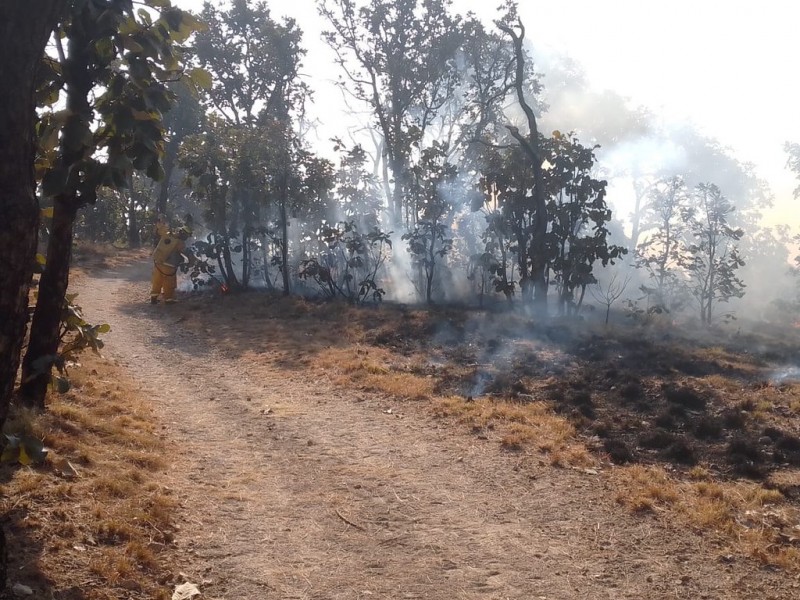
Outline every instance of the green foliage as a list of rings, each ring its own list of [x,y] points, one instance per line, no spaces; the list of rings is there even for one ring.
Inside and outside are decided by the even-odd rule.
[[[298,275],[302,279],[313,279],[326,297],[339,297],[356,304],[362,304],[367,301],[380,302],[385,294],[384,289],[378,284],[378,276],[387,258],[392,246],[390,234],[375,228],[365,233],[361,231],[356,221],[340,222],[335,226],[323,226],[318,235],[321,248],[318,255],[302,261]]]
[[[598,283],[593,273],[594,266],[598,262],[604,267],[627,252],[626,248],[608,243],[609,232],[606,226],[612,217],[605,198],[607,182],[595,179],[591,175],[595,160],[594,149],[581,145],[573,133],[565,134],[555,131],[552,136],[542,144],[543,154],[551,168],[544,170],[544,183],[548,198],[547,211],[550,222],[547,238],[548,268],[552,271],[558,290],[560,313],[575,314],[580,310],[587,286]]]
[[[188,275],[195,290],[211,285],[220,285],[220,281],[216,278],[217,266],[221,263],[223,252],[223,246],[230,241],[209,233],[205,240],[196,240],[190,249],[190,260],[181,264],[179,268],[181,272]]]
[[[421,276],[416,288],[429,304],[433,301],[433,292],[437,273],[443,269],[437,267],[453,248],[453,238],[449,236],[450,232],[449,221],[452,205],[449,198],[454,195],[457,184],[458,169],[448,162],[446,148],[435,142],[431,147],[424,150],[419,162],[410,171],[407,206],[414,218],[413,228],[401,237],[408,242],[408,248],[414,263],[420,271]]]
[[[495,190],[490,189],[486,196],[488,200],[482,208],[485,212],[486,226],[481,235],[481,239],[484,245],[483,252],[471,256],[468,271],[468,279],[478,282],[479,301],[483,306],[483,296],[490,289],[497,293],[502,293],[511,302],[516,290],[516,283],[513,278],[513,266],[511,258],[511,242],[506,221],[495,200]]]
[[[392,181],[385,179],[386,190],[393,186],[390,209],[396,222],[401,222],[408,199],[406,183],[414,152],[421,148],[425,133],[436,117],[438,111],[454,93],[458,81],[457,54],[464,35],[461,17],[452,13],[449,0],[373,0],[359,8],[354,0],[318,0],[319,11],[330,27],[322,36],[335,52],[344,76],[340,83],[344,91],[369,106],[379,127],[388,167],[394,177]],[[411,222],[408,211],[405,222]]]
[[[688,291],[681,267],[686,252],[685,239],[687,232],[687,225],[683,217],[689,205],[689,194],[683,179],[677,176],[669,179],[658,181],[650,188],[644,213],[643,231],[646,238],[637,246],[634,264],[636,268],[641,269],[647,274],[648,282],[639,287],[647,299],[649,307],[658,307],[663,311],[672,312],[680,310],[686,304]]]
[[[47,58],[39,96],[44,108],[37,127],[40,148],[37,166],[44,196],[68,199],[73,210],[96,202],[98,187],[126,188],[134,170],[138,170],[157,180],[164,175],[159,161],[164,145],[162,118],[171,106],[173,98],[165,83],[182,75],[180,49],[177,45],[202,26],[191,14],[172,7],[168,0],[143,0],[144,7],[134,11],[132,2],[124,0],[114,0],[108,3],[80,2],[72,4],[56,35],[60,60]],[[66,94],[66,107],[57,102],[62,89]]]
[[[511,299],[516,289],[512,265],[514,261],[522,284],[533,277],[536,263],[543,260],[558,290],[559,308],[562,313],[575,314],[580,310],[587,286],[597,283],[593,272],[597,264],[607,266],[626,253],[625,248],[610,243],[608,225],[612,217],[606,201],[606,183],[591,176],[595,161],[594,149],[581,145],[573,133],[563,134],[557,131],[550,138],[540,137],[539,143],[543,159],[547,161],[548,168],[543,170],[541,184],[545,192],[547,221],[543,249],[537,237],[540,226],[535,195],[536,177],[528,155],[521,147],[504,148],[487,154],[487,164],[478,186],[480,193],[472,203],[473,211],[482,210],[486,216],[487,226],[483,234],[484,252],[475,258],[490,271],[493,289]]]
[[[304,150],[293,128],[293,119],[302,113],[308,89],[299,76],[300,62],[305,52],[301,45],[302,33],[292,19],[274,20],[265,2],[237,0],[221,10],[206,2],[201,16],[209,27],[196,37],[195,62],[214,77],[203,103],[208,112],[204,131],[186,139],[180,152],[180,163],[187,173],[186,181],[194,197],[204,205],[204,217],[214,237],[200,252],[217,258],[217,269],[228,287],[248,287],[254,269],[259,264],[270,287],[269,265],[276,257],[288,292],[289,217],[303,212],[325,211],[325,190],[331,187],[332,165]],[[236,272],[231,254],[242,253],[240,274]],[[278,241],[279,253],[268,258],[266,250]]]
[[[56,373],[51,376],[50,384],[52,388],[59,393],[66,393],[70,388],[70,383],[68,377],[68,367],[78,364],[79,355],[86,350],[90,350],[99,355],[104,343],[101,336],[111,331],[111,326],[107,324],[91,324],[84,318],[82,308],[74,302],[78,294],[67,294],[63,302],[59,331],[59,347],[56,354],[38,356],[31,364],[31,377],[51,372],[52,368],[56,368]]]
[[[729,217],[736,209],[714,184],[699,184],[695,190],[693,206],[683,211],[683,219],[688,222],[691,237],[681,262],[688,275],[690,292],[698,303],[702,322],[708,325],[712,323],[715,306],[720,302],[727,302],[730,298],[743,296],[745,285],[737,275],[737,270],[745,264],[735,243],[744,235],[743,230],[731,227],[728,222]]]
[[[214,77],[204,101],[207,107],[213,107],[231,124],[250,126],[271,119],[283,120],[295,109],[301,109],[308,91],[307,87],[298,77],[298,70],[305,51],[301,46],[302,32],[293,19],[287,18],[280,22],[273,19],[266,3],[262,1],[234,0],[227,9],[218,8],[206,1],[200,17],[209,27],[196,36],[194,51],[198,64]]]

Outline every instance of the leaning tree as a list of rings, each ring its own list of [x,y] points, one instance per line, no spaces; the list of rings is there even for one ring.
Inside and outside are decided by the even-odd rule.
[[[132,0],[112,0],[104,3],[74,2],[64,12],[54,38],[57,54],[48,58],[47,80],[41,82],[42,89],[50,93],[38,123],[39,155],[37,166],[41,174],[41,193],[54,204],[44,272],[41,277],[28,348],[23,363],[21,391],[23,401],[29,406],[43,408],[52,367],[59,364],[60,327],[69,275],[74,225],[80,209],[95,202],[100,186],[126,188],[137,169],[155,180],[164,177],[160,159],[164,145],[163,115],[171,108],[172,96],[166,85],[168,80],[179,78],[183,73],[178,44],[185,41],[200,25],[189,13],[172,7],[169,0],[142,0],[143,8],[135,8]],[[64,110],[57,104],[63,98]]]

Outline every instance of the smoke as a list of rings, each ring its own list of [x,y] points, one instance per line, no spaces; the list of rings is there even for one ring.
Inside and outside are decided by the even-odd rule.
[[[775,371],[770,378],[770,382],[774,385],[779,385],[800,382],[800,367],[792,365]]]
[[[797,294],[795,283],[788,275],[788,231],[762,228],[761,214],[773,199],[769,186],[759,178],[753,165],[741,162],[731,151],[690,124],[668,121],[614,91],[591,88],[580,65],[565,55],[534,48],[532,54],[544,87],[542,102],[548,108],[539,117],[540,131],[547,136],[554,130],[575,131],[583,145],[598,144],[596,176],[608,180],[607,199],[613,211],[609,243],[628,246],[632,227],[631,214],[634,208],[634,183],[645,187],[660,179],[680,175],[690,187],[702,182],[715,183],[737,207],[731,225],[744,228],[745,234],[739,244],[747,266],[739,271],[747,286],[745,297],[721,308],[764,319],[775,318],[775,300]],[[466,182],[456,186],[442,186],[440,192],[454,208],[447,224],[455,245],[449,254],[438,261],[435,301],[478,303],[477,280],[470,279],[469,260],[484,249],[480,235],[485,225],[483,214],[470,212]],[[425,298],[420,286],[419,267],[401,236],[406,228],[388,226],[384,220],[384,230],[393,230],[391,255],[379,277],[378,285],[387,291],[386,299],[403,303],[415,303]],[[296,278],[299,262],[315,250],[307,233],[312,225],[293,218],[289,227],[292,281],[296,292],[314,293],[313,287]],[[604,268],[596,264],[594,275],[605,285],[615,271],[621,279],[630,274],[631,280],[617,307],[626,299],[634,300],[641,296],[640,287],[646,281],[645,274],[633,268],[633,257],[629,255],[615,266]],[[334,203],[336,213],[329,215],[331,222],[347,220],[342,208]],[[489,289],[486,296],[504,304],[500,296]],[[241,255],[236,255],[236,273],[241,274]],[[512,107],[508,119],[520,118],[520,114]],[[487,383],[477,374],[476,390]],[[191,283],[182,278],[181,289],[191,289]],[[273,266],[272,277],[280,286],[280,277]],[[252,284],[263,284],[263,277],[253,276]],[[486,359],[506,360],[505,355]]]
[[[714,183],[737,208],[730,220],[731,227],[741,227],[745,234],[738,244],[746,264],[739,272],[746,285],[745,296],[720,306],[720,313],[731,311],[755,318],[766,319],[777,317],[776,301],[796,295],[796,283],[789,273],[789,232],[786,227],[764,227],[763,214],[773,203],[773,194],[767,182],[760,178],[754,165],[739,160],[731,150],[703,133],[692,123],[670,121],[614,92],[590,87],[580,66],[567,56],[534,48],[532,53],[544,85],[544,103],[549,108],[540,118],[540,129],[546,136],[551,130],[575,131],[583,144],[597,144],[597,175],[608,180],[608,198],[617,226],[612,226],[611,243],[624,244],[631,232],[635,198],[634,184],[644,189],[657,180],[680,175],[690,189],[701,183]],[[641,274],[634,271],[627,296],[635,300],[639,285],[645,282]],[[610,271],[598,267],[594,272],[601,281],[608,281]],[[632,268],[629,256],[626,268]],[[617,266],[622,273],[625,266]]]

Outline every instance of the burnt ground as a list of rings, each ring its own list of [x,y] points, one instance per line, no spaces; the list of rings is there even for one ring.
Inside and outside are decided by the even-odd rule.
[[[796,472],[800,387],[770,378],[795,349],[790,336],[760,353],[745,352],[733,336],[710,340],[625,327],[610,331],[554,322],[545,325],[511,314],[388,306],[361,308],[281,298],[262,293],[184,296],[178,306],[147,305],[147,264],[98,272],[84,284],[84,308],[112,326],[105,353],[140,383],[170,444],[172,467],[164,480],[180,501],[181,523],[176,543],[187,578],[200,584],[206,598],[447,598],[795,598],[800,587],[794,562],[783,567],[734,551],[723,530],[687,527],[660,508],[645,515],[624,508],[614,474],[625,464],[663,465],[679,479],[700,464],[722,482],[753,478],[762,486],[783,486],[782,507],[797,508],[791,476]],[[462,425],[429,409],[443,395],[472,407],[479,400],[521,406],[540,402],[575,426],[576,436],[595,455],[596,468],[556,468],[537,447],[503,448],[490,432]],[[378,375],[389,388],[346,377]]]
[[[365,335],[370,342],[409,354],[420,353],[432,356],[427,373],[438,378],[437,392],[474,396],[485,395],[524,402],[545,400],[557,413],[567,416],[595,451],[607,454],[614,463],[666,464],[680,469],[705,464],[721,477],[769,481],[771,474],[800,467],[800,329],[763,328],[762,332],[743,334],[737,328],[695,335],[674,326],[653,330],[629,324],[613,328],[565,322],[540,326],[532,320],[509,315],[436,311],[412,325],[414,311],[400,310],[400,326],[385,325]],[[800,499],[800,485],[780,486],[790,498]]]

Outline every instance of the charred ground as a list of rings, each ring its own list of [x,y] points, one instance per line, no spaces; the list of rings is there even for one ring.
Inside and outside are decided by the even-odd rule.
[[[367,354],[371,348],[387,351],[395,358],[385,368],[400,373],[409,373],[430,380],[435,395],[461,396],[466,403],[480,397],[522,404],[544,400],[554,411],[568,418],[593,449],[617,463],[666,463],[682,468],[704,463],[723,477],[746,477],[768,481],[770,473],[800,466],[800,384],[785,377],[800,349],[795,331],[764,327],[762,332],[744,333],[738,328],[695,335],[677,326],[650,328],[627,325],[607,328],[579,323],[542,324],[515,314],[448,308],[413,308],[390,305],[362,308],[253,294],[222,301],[218,308],[208,307],[211,311],[226,311],[225,302],[240,302],[246,313],[238,316],[249,328],[270,327],[272,357],[288,367],[303,369],[316,363],[316,355],[328,349],[356,344],[354,352]],[[189,299],[188,314],[207,305],[208,299],[202,296]],[[300,344],[284,333],[289,330],[303,333]],[[800,491],[786,489],[787,493],[798,495]]]
[[[437,413],[462,420],[480,439],[496,438],[507,452],[524,452],[531,449],[549,454],[553,465],[580,467],[609,464],[661,469],[670,475],[671,485],[697,484],[745,485],[769,495],[772,491],[788,511],[777,528],[778,538],[794,549],[799,537],[791,514],[796,516],[800,492],[800,384],[789,377],[800,349],[795,329],[740,324],[702,334],[668,322],[646,326],[624,321],[612,327],[572,321],[539,322],[508,311],[494,312],[460,308],[386,305],[362,308],[254,293],[235,297],[190,297],[179,309],[186,325],[201,330],[235,354],[305,372],[322,386],[352,386],[391,395],[399,401],[429,402]],[[548,413],[561,421],[544,425],[525,416],[527,408],[538,414]],[[632,509],[651,508],[651,501],[633,503]],[[725,520],[731,528],[741,519],[733,513]],[[563,430],[555,437],[544,431],[555,426]],[[656,504],[663,501],[661,492],[651,491]],[[588,455],[574,449],[577,444],[588,450]]]

